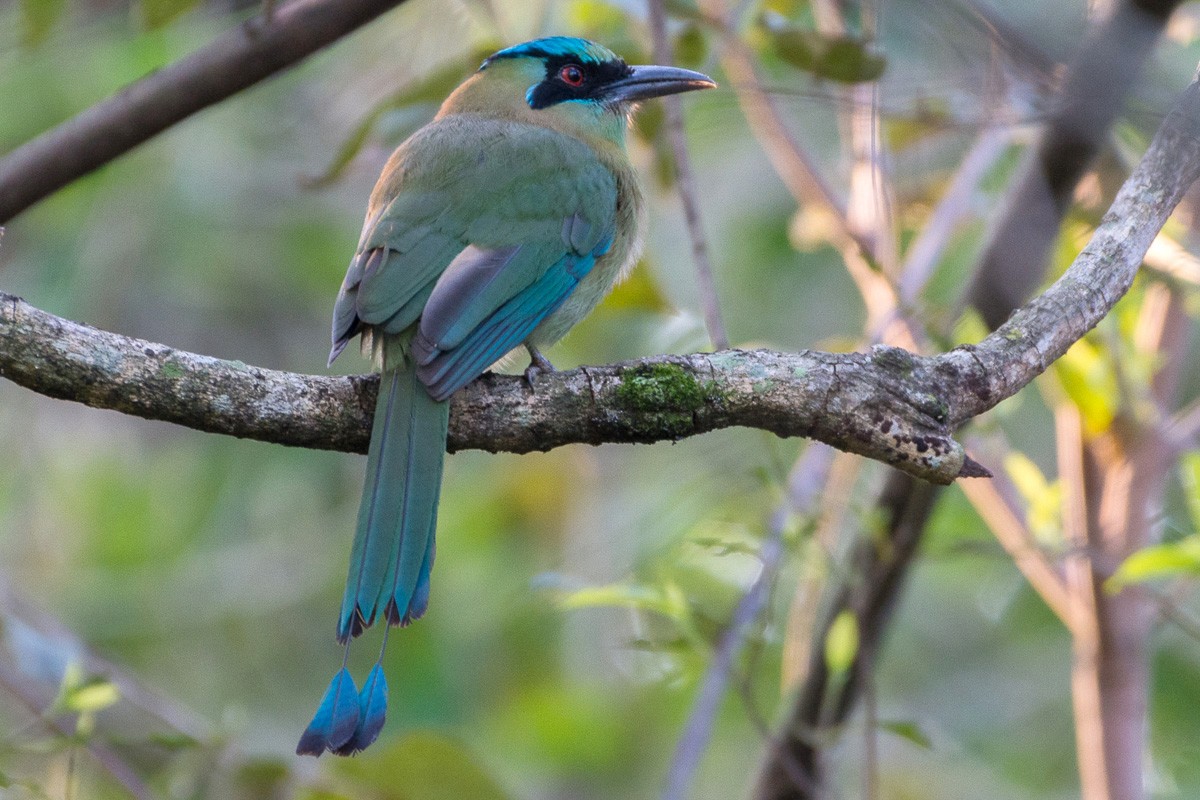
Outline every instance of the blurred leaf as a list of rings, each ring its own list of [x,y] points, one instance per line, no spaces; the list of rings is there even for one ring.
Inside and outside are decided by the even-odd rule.
[[[815,203],[804,203],[791,218],[788,227],[788,241],[797,252],[811,253],[833,241],[835,232],[839,230],[834,213],[823,205]]]
[[[859,645],[859,634],[857,620],[852,611],[844,610],[838,614],[830,628],[825,640],[824,654],[826,665],[830,672],[836,674],[844,674],[853,666]]]
[[[1062,540],[1061,525],[1062,488],[1060,481],[1048,481],[1034,462],[1022,453],[1013,451],[1005,458],[1004,468],[1025,501],[1027,523],[1034,536],[1043,543],[1058,543]]]
[[[879,728],[906,740],[924,749],[932,749],[933,745],[929,737],[920,727],[917,723],[910,721],[888,721],[879,723]]]
[[[764,14],[760,21],[780,58],[790,65],[819,77],[843,83],[860,83],[876,80],[884,74],[887,62],[883,56],[869,51],[867,42],[847,37],[825,36],[813,30],[792,25],[775,14]]]
[[[151,30],[164,26],[190,10],[198,4],[198,0],[141,0],[139,5],[141,22],[144,27]]]
[[[617,286],[604,302],[603,307],[608,310],[639,311],[650,313],[668,313],[675,309],[664,297],[645,262],[641,261],[634,268],[628,278]]]
[[[706,36],[701,26],[693,22],[686,25],[676,38],[673,48],[676,64],[691,68],[697,68],[703,64],[709,52],[709,44]]]
[[[1116,376],[1107,352],[1086,338],[1076,342],[1054,365],[1055,372],[1069,398],[1078,407],[1088,433],[1095,434],[1107,429],[1114,419],[1120,394]]]
[[[637,713],[624,702],[617,702],[597,685],[556,679],[538,683],[512,695],[494,723],[501,734],[513,746],[504,753],[506,758],[548,761],[551,769],[569,780],[578,781],[583,774],[601,775],[620,771],[632,756],[628,712]]]
[[[296,794],[297,800],[361,800],[361,798],[355,798],[349,795],[322,788],[304,787]]]
[[[173,732],[171,733],[154,733],[147,737],[148,742],[159,748],[171,751],[181,751],[201,747],[202,743],[194,738],[183,733]]]
[[[78,662],[72,662],[67,666],[57,696],[50,707],[57,713],[72,713],[77,715],[76,726],[76,734],[85,737],[89,736],[95,730],[96,713],[115,704],[120,698],[119,690],[111,681],[99,676],[86,676]]]
[[[248,797],[263,798],[278,796],[290,777],[290,770],[287,763],[279,759],[251,758],[238,766],[234,778],[237,789]]]
[[[607,33],[626,28],[629,22],[627,13],[617,5],[601,0],[578,0],[571,4],[568,17],[568,23],[571,28],[585,30],[592,34]]]
[[[339,759],[330,763],[330,770],[349,781],[358,790],[354,796],[362,796],[362,791],[371,792],[373,797],[402,800],[508,800],[508,796],[478,762],[472,753],[460,743],[446,736],[431,732],[414,732],[405,735],[387,747],[378,745],[354,759]]]
[[[793,18],[802,11],[807,9],[811,6],[809,0],[765,0],[762,5],[763,10],[773,12],[788,18]]]
[[[120,698],[120,694],[115,684],[101,678],[93,678],[88,682],[70,691],[64,700],[64,707],[68,710],[79,713],[97,712],[115,704]]]
[[[1191,452],[1182,456],[1180,464],[1181,480],[1184,490],[1185,499],[1193,529],[1200,532],[1200,452]]]
[[[20,7],[22,30],[22,43],[27,46],[34,46],[45,40],[62,15],[66,7],[66,0],[20,0]]]
[[[1134,553],[1122,563],[1115,573],[1105,584],[1106,591],[1117,592],[1131,584],[1152,579],[1180,575],[1200,575],[1200,534],[1194,534],[1175,542],[1147,547]]]
[[[974,307],[968,307],[955,324],[952,332],[951,340],[954,345],[978,343],[988,335],[989,331],[987,325],[982,316]]]
[[[674,586],[654,587],[630,583],[614,583],[606,585],[582,588],[569,593],[559,599],[559,606],[566,610],[603,607],[625,607],[654,612],[675,620],[684,620],[688,615],[687,605],[681,592]]]
[[[643,43],[633,34],[638,26],[631,17],[627,9],[619,3],[602,0],[576,0],[570,7],[566,17],[567,25],[576,35],[602,42],[629,63],[646,63]]]
[[[948,127],[954,124],[949,102],[944,98],[921,98],[912,114],[888,118],[885,122],[884,134],[890,149],[901,150],[928,141],[931,137],[943,135]]]
[[[662,103],[646,103],[637,107],[633,120],[633,130],[638,139],[646,143],[653,143],[659,138],[665,122],[665,111]]]

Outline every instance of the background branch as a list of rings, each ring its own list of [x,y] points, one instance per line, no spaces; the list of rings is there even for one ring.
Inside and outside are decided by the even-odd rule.
[[[0,160],[0,224],[77,179],[121,155],[196,112],[225,99],[294,64],[404,2],[400,0],[294,0],[273,10],[269,20],[255,17],[224,34],[200,50],[128,86],[120,92],[18,148]]]
[[[968,302],[980,311],[990,328],[998,327],[1012,310],[1027,299],[1044,274],[1047,255],[1078,182],[1102,148],[1128,94],[1136,82],[1178,0],[1124,0],[1090,32],[1067,71],[1064,84],[1040,139],[1026,156],[1004,209],[994,222]]]

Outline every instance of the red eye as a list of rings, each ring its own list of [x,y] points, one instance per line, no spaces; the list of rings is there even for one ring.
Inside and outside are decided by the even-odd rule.
[[[560,69],[559,76],[562,81],[570,86],[577,87],[582,85],[584,81],[584,73],[580,66],[573,64],[568,64]]]

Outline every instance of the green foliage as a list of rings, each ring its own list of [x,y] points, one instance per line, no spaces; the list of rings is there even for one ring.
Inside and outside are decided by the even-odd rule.
[[[1062,544],[1061,510],[1063,498],[1061,480],[1049,481],[1034,462],[1022,453],[1013,452],[1006,457],[1004,463],[1005,470],[1025,502],[1027,522],[1030,530],[1041,543],[1051,545]]]
[[[813,30],[792,25],[776,15],[766,14],[761,18],[760,23],[779,57],[792,66],[821,78],[848,84],[875,81],[883,75],[887,67],[887,58],[870,50],[868,42],[847,37],[825,36]]]
[[[933,743],[928,734],[924,732],[918,723],[911,721],[880,721],[879,728],[923,749],[933,749]]]
[[[1200,575],[1200,534],[1194,534],[1178,541],[1144,548],[1128,557],[1105,584],[1108,591],[1117,592],[1129,585],[1157,578]]]

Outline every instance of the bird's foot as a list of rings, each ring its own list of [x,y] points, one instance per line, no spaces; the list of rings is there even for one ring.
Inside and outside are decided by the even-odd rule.
[[[535,387],[536,380],[538,376],[544,373],[553,373],[557,371],[553,365],[537,348],[527,345],[526,347],[530,355],[531,362],[524,372],[524,376],[531,389]]]

